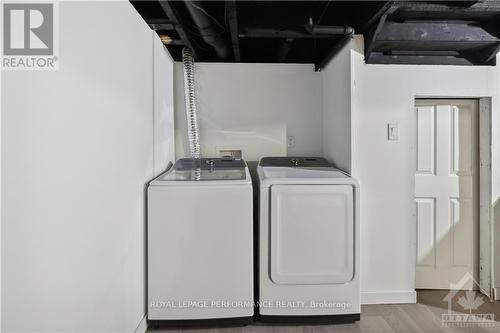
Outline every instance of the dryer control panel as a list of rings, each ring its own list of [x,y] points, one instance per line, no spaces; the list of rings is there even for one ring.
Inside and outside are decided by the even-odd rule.
[[[333,165],[324,158],[316,157],[263,157],[260,162],[260,166],[265,167],[309,167],[307,168],[314,167],[333,167]]]

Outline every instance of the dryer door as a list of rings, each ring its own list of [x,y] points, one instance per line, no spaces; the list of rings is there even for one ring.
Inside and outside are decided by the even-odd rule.
[[[271,280],[277,284],[339,284],[351,281],[354,274],[354,208],[353,187],[349,185],[272,185],[271,190],[270,260]]]

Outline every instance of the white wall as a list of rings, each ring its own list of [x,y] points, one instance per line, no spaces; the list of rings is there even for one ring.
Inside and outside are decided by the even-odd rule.
[[[154,67],[153,71],[154,79],[154,137],[154,171],[155,175],[163,172],[166,168],[169,162],[175,162],[174,122],[174,63],[165,47],[160,41],[157,35],[153,34],[154,41],[153,45]]]
[[[312,65],[289,64],[196,63],[195,67],[198,113],[203,156],[214,156],[217,147],[243,146],[243,157],[249,160],[257,160],[264,155],[274,155],[278,150],[282,156],[286,154],[286,135],[295,137],[295,148],[288,148],[288,155],[321,155],[322,139],[322,106],[321,75],[315,72]],[[177,157],[188,157],[188,151],[185,116],[182,63],[175,63],[175,79],[176,145]],[[280,151],[277,146],[285,147]]]
[[[323,156],[335,164],[336,167],[350,173],[351,169],[351,94],[352,87],[351,72],[351,44],[347,43],[340,51],[330,63],[322,70],[323,106]]]
[[[415,132],[414,101],[415,97],[492,97],[493,131],[493,202],[500,192],[498,175],[499,103],[498,68],[493,67],[423,66],[409,66],[366,65],[363,60],[362,40],[356,39],[352,52],[352,128],[353,132],[352,153],[352,174],[361,181],[361,231],[362,299],[365,303],[376,302],[414,302],[416,246],[416,229],[414,196],[415,146]],[[400,141],[387,141],[387,123],[399,123]]]
[[[170,127],[168,90],[172,83],[167,80],[172,70],[171,61],[158,46],[159,42],[129,2],[60,2],[60,65],[58,71],[2,72],[2,177],[2,332],[133,332],[146,313],[145,282],[145,185],[173,156],[171,141],[156,131]],[[166,78],[153,80],[153,66],[163,72]],[[164,152],[154,140],[171,145]],[[164,88],[156,88],[153,95],[153,81]],[[155,131],[153,121],[161,119]]]

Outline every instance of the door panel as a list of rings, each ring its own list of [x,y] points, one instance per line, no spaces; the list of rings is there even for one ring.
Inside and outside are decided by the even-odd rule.
[[[419,261],[419,265],[424,266],[435,266],[434,236],[435,226],[435,200],[432,198],[416,198],[417,210],[417,232],[418,246],[417,248]]]
[[[417,113],[417,129],[418,133],[417,138],[418,138],[417,149],[417,173],[422,174],[434,174],[435,164],[435,111],[433,107],[421,107]]]
[[[457,283],[468,271],[477,280],[477,231],[478,221],[477,198],[478,150],[477,129],[478,103],[473,100],[420,100],[416,102],[417,146],[417,162],[415,176],[415,193],[417,220],[417,252],[416,287],[428,289],[449,289],[452,283]],[[468,281],[462,288],[470,290],[473,286],[473,281]]]
[[[347,185],[272,185],[271,190],[271,243],[270,250],[271,280],[278,284],[331,284],[344,283],[352,280],[354,263],[353,258],[354,239],[353,188]]]

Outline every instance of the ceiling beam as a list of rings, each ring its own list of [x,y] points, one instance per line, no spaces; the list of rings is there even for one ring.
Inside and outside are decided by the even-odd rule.
[[[490,23],[484,24],[482,25],[483,29],[487,30],[486,31],[500,40],[500,28],[496,22],[492,22],[494,23],[488,22]],[[492,47],[489,51],[491,52],[486,59],[486,63],[487,62],[494,64],[496,63],[496,54],[500,52],[500,42],[496,47]]]
[[[450,22],[452,23],[427,21],[399,23],[399,22],[386,21],[383,27],[377,36],[377,40],[390,41],[419,41],[423,42],[438,41],[448,42],[449,41],[477,42],[484,41],[489,41],[494,42],[499,40],[495,37],[479,26],[470,24],[463,22]]]
[[[408,12],[415,11],[440,12],[446,11],[453,12],[483,12],[500,11],[500,3],[496,0],[492,1],[473,1],[473,4],[469,4],[464,2],[460,2],[453,4],[450,0],[450,3],[445,3],[444,1],[440,3],[432,3],[420,1],[396,1],[395,4],[403,10]]]
[[[233,50],[234,60],[239,62],[241,59],[240,49],[239,45],[238,28],[238,23],[236,5],[236,0],[229,0],[225,2],[225,8],[227,15],[227,19],[229,23],[229,27],[231,39]]]
[[[422,19],[437,20],[441,19],[446,20],[460,19],[477,20],[496,20],[495,17],[498,19],[500,12],[500,1],[480,1],[473,4],[469,4],[462,2],[458,4],[447,3],[436,4],[438,3],[429,3],[413,1],[399,1],[395,4],[401,8],[392,19],[396,21]]]
[[[381,53],[377,52],[373,52],[370,58],[370,64],[403,64],[426,65],[473,65],[470,61],[466,59],[461,57],[451,56],[429,55],[385,55]]]
[[[492,65],[492,66],[496,65],[496,56],[500,49],[500,43],[495,44],[480,50],[474,52],[470,51],[466,51],[462,52],[462,56],[468,60],[472,63],[476,65]]]
[[[365,59],[367,63],[401,63],[406,60],[410,64],[417,63],[420,58],[424,64],[462,64],[464,58],[468,64],[484,65],[492,63],[492,54],[496,54],[500,40],[479,26],[465,22],[434,22],[430,21],[395,22],[386,20],[383,16],[377,30],[365,38]],[[445,52],[454,50],[460,53],[456,56],[433,55],[428,52]],[[377,59],[371,59],[371,52],[377,52]]]
[[[490,47],[487,51],[489,51],[489,55],[486,51],[486,55],[487,55],[484,60],[484,63],[487,64],[496,65],[496,56],[500,51],[500,43],[497,44],[497,45]]]
[[[388,16],[396,11],[398,7],[392,5],[390,6],[384,6],[384,10],[377,13],[379,16],[378,21],[374,26],[374,24],[364,32],[364,43],[365,63],[369,63],[370,56],[372,51],[374,47],[374,43],[382,29],[383,28]]]
[[[197,58],[196,50],[194,49],[192,44],[182,26],[183,22],[177,14],[174,8],[170,2],[165,0],[160,0],[159,3],[162,8],[170,21],[174,24],[174,27],[177,33],[184,43],[191,51],[194,57]]]

